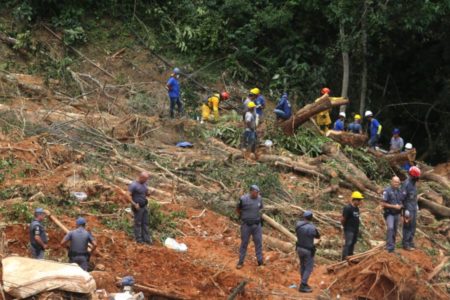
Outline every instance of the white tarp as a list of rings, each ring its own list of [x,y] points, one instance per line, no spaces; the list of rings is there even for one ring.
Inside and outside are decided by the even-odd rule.
[[[56,289],[70,292],[85,293],[90,293],[96,291],[96,285],[95,281],[91,275],[83,270],[77,264],[69,264],[46,260],[39,260],[23,257],[10,256],[2,260],[3,272],[3,283],[5,292],[16,298],[22,299],[47,291],[55,290]]]

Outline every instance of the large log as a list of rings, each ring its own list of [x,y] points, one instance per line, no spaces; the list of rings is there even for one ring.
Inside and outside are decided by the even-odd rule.
[[[276,238],[272,237],[268,235],[263,235],[263,242],[270,248],[277,249],[285,253],[290,253],[294,251],[295,249],[295,245],[292,243],[283,241]]]
[[[432,214],[439,218],[450,218],[450,208],[447,207],[436,203],[426,199],[425,198],[420,196],[419,198],[418,196],[418,203],[419,203],[421,207],[427,208]]]
[[[382,158],[388,161],[391,166],[396,166],[403,165],[407,163],[411,163],[415,161],[416,157],[416,150],[414,149],[407,151],[404,152],[390,153],[385,154],[379,151],[372,149],[368,149],[368,152],[378,158]]]
[[[445,266],[450,257],[447,256],[443,258],[443,259],[438,266],[436,266],[434,270],[427,276],[427,280],[430,281],[440,273]]]
[[[289,135],[293,135],[296,129],[301,125],[320,112],[328,110],[335,106],[339,106],[344,105],[349,103],[349,99],[339,98],[335,98],[332,102],[327,93],[321,97],[315,100],[316,101],[305,106],[299,110],[289,119],[280,124],[285,134]]]
[[[344,145],[348,145],[357,148],[364,147],[362,146],[366,145],[368,139],[367,135],[361,134],[355,134],[350,132],[340,131],[328,130],[325,136],[329,137],[339,143]]]
[[[332,143],[327,143],[323,145],[322,150],[325,154],[333,158],[338,162],[337,167],[342,175],[346,181],[350,183],[362,192],[363,192],[367,189],[376,193],[381,193],[382,189],[371,181],[366,175],[366,174],[354,165],[345,155],[340,149],[339,145]]]
[[[422,173],[421,178],[422,179],[429,181],[433,181],[440,184],[445,188],[450,191],[450,183],[448,179],[443,176],[442,176],[431,171],[432,172],[427,171]]]
[[[262,219],[274,228],[281,232],[293,242],[297,242],[297,237],[286,228],[265,214],[262,214]]]
[[[259,162],[270,163],[277,167],[286,167],[291,169],[295,172],[316,176],[322,179],[326,180],[328,178],[324,175],[323,175],[317,167],[298,161],[293,160],[288,157],[273,155],[261,155],[258,159]]]

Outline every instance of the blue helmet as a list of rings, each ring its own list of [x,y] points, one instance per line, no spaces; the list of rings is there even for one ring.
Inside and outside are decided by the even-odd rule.
[[[34,213],[36,214],[34,215],[38,215],[46,213],[45,212],[43,208],[36,208]]]
[[[126,276],[122,278],[121,283],[122,286],[133,286],[135,283],[134,277],[132,276]]]
[[[77,218],[76,223],[77,226],[85,225],[86,224],[86,220],[82,217],[78,217],[80,218]]]
[[[312,218],[313,214],[311,211],[307,210],[306,210],[303,215],[304,218]]]
[[[392,133],[395,134],[400,134],[400,130],[397,128],[395,128]]]

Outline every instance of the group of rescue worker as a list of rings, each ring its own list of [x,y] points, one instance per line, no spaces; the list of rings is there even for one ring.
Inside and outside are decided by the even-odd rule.
[[[385,249],[390,253],[395,251],[397,231],[400,223],[402,223],[402,246],[404,250],[411,251],[416,250],[414,241],[418,208],[417,199],[417,189],[416,184],[422,172],[414,165],[409,170],[407,179],[402,183],[397,175],[392,178],[390,186],[386,187],[383,193],[383,199],[380,203],[383,209],[383,216],[386,222],[386,244]],[[236,269],[243,268],[249,242],[251,237],[254,243],[257,265],[263,267],[264,261],[262,248],[263,236],[262,231],[263,221],[261,211],[264,207],[260,189],[255,185],[250,185],[250,192],[240,197],[236,210],[241,222],[241,244],[239,250],[239,257]],[[308,284],[308,280],[314,269],[314,258],[316,251],[315,239],[320,239],[320,234],[313,222],[313,211],[307,210],[303,212],[302,220],[298,221],[295,228],[297,238],[296,249],[300,262],[299,272],[301,277],[299,291],[303,293],[309,293],[313,290]],[[359,237],[360,217],[360,206],[364,198],[363,194],[355,190],[351,195],[350,203],[344,206],[340,220],[343,228],[343,237],[344,243],[342,251],[342,260],[346,260],[350,256],[354,255],[354,249]]]

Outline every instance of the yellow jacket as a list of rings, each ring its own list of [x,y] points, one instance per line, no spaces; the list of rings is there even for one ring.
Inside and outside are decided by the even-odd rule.
[[[206,103],[202,103],[202,118],[204,121],[209,120],[209,118],[212,108],[214,115],[214,120],[217,122],[219,118],[219,112],[220,94],[214,94],[214,95],[208,98]]]
[[[331,125],[332,122],[330,116],[330,111],[332,110],[325,110],[327,111],[323,111],[316,115],[316,122],[318,126],[327,126]],[[341,97],[329,97],[330,101],[332,102],[335,100],[340,100],[343,98]],[[316,101],[317,103],[317,100]]]

